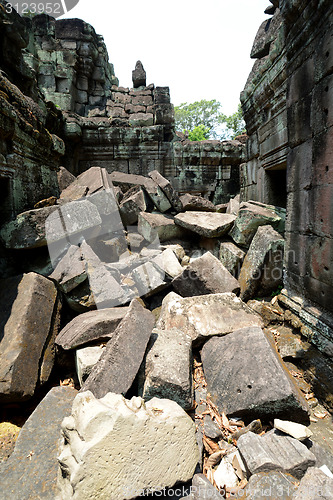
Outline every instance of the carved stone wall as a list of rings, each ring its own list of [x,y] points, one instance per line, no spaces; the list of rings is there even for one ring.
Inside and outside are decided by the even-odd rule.
[[[285,200],[287,207],[285,281],[286,301],[303,315],[316,331],[315,335],[333,339],[332,301],[333,289],[333,183],[333,3],[329,0],[281,0],[274,2],[276,9],[272,20],[264,23],[258,33],[252,55],[258,58],[242,95],[242,104],[250,137],[247,146],[248,163],[242,168],[241,191],[243,199],[254,199],[268,203],[282,204]]]
[[[46,104],[38,88],[35,73],[26,63],[23,56],[29,41],[29,20],[22,18],[14,12],[10,14],[6,13],[3,2],[0,2],[0,39],[2,49],[0,59],[0,194],[2,207],[0,217],[0,223],[31,207],[40,200],[57,193],[58,188],[56,171],[59,167],[65,149],[64,144],[58,135],[62,128],[63,119],[61,113],[50,103]]]

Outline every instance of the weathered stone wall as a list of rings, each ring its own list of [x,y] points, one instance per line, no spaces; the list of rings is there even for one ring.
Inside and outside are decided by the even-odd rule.
[[[29,20],[22,18],[14,12],[10,14],[6,13],[5,8],[0,8],[0,37],[2,49],[0,59],[0,193],[2,205],[0,222],[10,219],[13,215],[32,207],[37,201],[57,193],[58,188],[56,172],[65,150],[63,141],[56,135],[62,128],[62,115],[52,104],[46,105],[42,95],[39,91],[35,77],[35,72],[26,64],[22,55],[22,50],[27,46],[29,39]],[[4,7],[2,1],[0,7]]]
[[[88,116],[90,112],[99,106],[104,107],[111,94],[111,85],[117,85],[118,81],[114,74],[113,65],[109,63],[107,51],[102,37],[96,34],[92,26],[79,19],[56,20],[44,14],[33,18],[31,22],[30,37],[28,51],[25,55],[25,60],[35,72],[38,81],[38,85],[46,99],[51,101],[64,111],[73,111],[82,116]]]
[[[173,142],[173,159],[171,167],[164,169],[164,175],[171,179],[175,188],[180,192],[184,192],[201,193],[208,197],[215,203],[227,203],[231,196],[235,196],[239,191],[240,187],[239,182],[240,165],[245,154],[245,147],[243,143],[237,140],[231,141],[215,141],[211,140],[195,142],[186,141]]]
[[[332,84],[333,62],[333,6],[331,1],[282,0],[272,2],[277,7],[273,19],[261,25],[251,56],[258,58],[242,95],[242,104],[250,137],[247,145],[248,163],[242,168],[241,191],[243,199],[252,199],[281,205],[285,201],[287,207],[285,281],[287,301],[316,328],[322,331],[317,334],[331,336],[333,323],[331,316],[325,312],[332,313],[333,253],[332,235],[333,223],[332,158],[333,91]],[[320,307],[311,307],[311,303]]]

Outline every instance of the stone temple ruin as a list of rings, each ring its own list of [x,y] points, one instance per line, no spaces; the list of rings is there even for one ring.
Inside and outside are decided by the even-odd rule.
[[[57,20],[44,14],[28,19],[6,10],[6,1],[0,0],[0,202],[0,293],[2,305],[0,323],[0,499],[132,499],[164,489],[164,498],[262,498],[258,492],[266,488],[287,491],[291,499],[333,498],[333,443],[331,417],[333,406],[333,349],[332,142],[333,4],[328,0],[271,0],[252,47],[251,57],[256,60],[240,99],[248,133],[233,140],[192,142],[176,132],[169,88],[148,84],[143,64],[138,60],[132,74],[133,88],[120,87],[103,40],[90,25],[78,19]]]

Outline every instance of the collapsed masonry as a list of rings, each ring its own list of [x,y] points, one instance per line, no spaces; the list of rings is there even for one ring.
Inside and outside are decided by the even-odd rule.
[[[215,203],[226,202],[239,191],[239,169],[245,145],[237,141],[206,141],[200,144],[179,141],[174,131],[174,117],[168,87],[146,86],[145,78],[136,78],[131,89],[120,87],[101,36],[97,35],[91,26],[80,20],[56,20],[46,15],[39,15],[32,19],[22,18],[14,11],[9,15],[3,7],[0,11],[0,34],[3,50],[0,62],[2,72],[0,86],[1,111],[0,160],[0,190],[5,206],[1,219],[8,220],[18,213],[31,207],[40,200],[59,193],[55,172],[61,164],[76,175],[97,164],[111,172],[115,170],[135,174],[146,175],[155,168],[169,178],[173,178],[178,189],[185,192],[191,190],[212,198]]]

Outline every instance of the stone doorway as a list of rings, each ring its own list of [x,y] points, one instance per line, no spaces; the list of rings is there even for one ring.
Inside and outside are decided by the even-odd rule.
[[[11,177],[4,175],[0,173],[0,198],[1,202],[0,219],[0,226],[5,222],[9,220],[13,217],[13,206],[12,185],[12,181]]]

